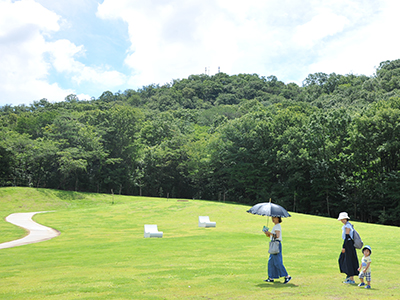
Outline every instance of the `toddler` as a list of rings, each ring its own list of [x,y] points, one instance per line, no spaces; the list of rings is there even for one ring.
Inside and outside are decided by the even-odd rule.
[[[357,286],[365,286],[365,288],[370,289],[371,287],[371,267],[370,269],[371,261],[371,257],[370,259],[371,251],[371,247],[367,245],[363,247],[362,252],[364,256],[363,257],[361,261],[361,265],[358,269],[358,271],[360,271],[359,276],[361,283]],[[367,286],[364,282],[364,277],[366,278],[367,284]]]

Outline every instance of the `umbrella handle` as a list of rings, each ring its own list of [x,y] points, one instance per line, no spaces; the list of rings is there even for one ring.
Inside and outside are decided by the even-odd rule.
[[[269,227],[269,218],[267,215],[267,227]],[[269,200],[269,203],[271,203],[271,197]]]

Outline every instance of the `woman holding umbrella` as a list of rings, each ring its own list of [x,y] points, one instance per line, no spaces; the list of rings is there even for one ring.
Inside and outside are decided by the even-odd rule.
[[[272,217],[272,222],[275,224],[271,231],[265,231],[266,236],[270,237],[271,241],[273,239],[279,241],[279,253],[275,254],[270,254],[268,262],[268,279],[264,280],[267,282],[274,282],[274,279],[278,279],[281,277],[285,277],[284,284],[288,283],[291,279],[291,276],[289,276],[283,264],[282,251],[282,247],[281,243],[282,239],[282,231],[280,223],[282,222],[281,217]]]
[[[278,279],[281,277],[285,277],[284,284],[288,283],[291,279],[283,265],[282,252],[282,247],[281,243],[282,239],[282,229],[280,224],[282,221],[281,217],[290,217],[290,215],[282,206],[272,203],[270,198],[270,201],[266,203],[259,203],[255,205],[250,209],[246,212],[250,213],[263,216],[268,216],[272,217],[273,224],[275,224],[271,232],[263,230],[267,237],[270,237],[271,241],[274,237],[279,243],[279,253],[275,254],[270,254],[268,262],[268,279],[264,280],[267,282],[274,282],[274,279]]]

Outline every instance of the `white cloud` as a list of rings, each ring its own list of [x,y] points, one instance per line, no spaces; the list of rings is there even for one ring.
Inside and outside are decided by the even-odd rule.
[[[51,54],[52,59],[51,60],[53,66],[57,71],[61,73],[63,72],[69,74],[74,82],[79,85],[84,81],[109,86],[118,86],[126,82],[126,76],[117,71],[111,70],[111,66],[91,67],[87,66],[75,59],[75,57],[84,56],[85,54],[84,46],[77,46],[69,41],[64,39],[51,43],[46,44],[48,45],[47,51]]]
[[[311,47],[322,40],[323,38],[337,34],[343,31],[346,25],[350,23],[348,19],[344,16],[340,16],[327,10],[322,10],[319,14],[314,16],[310,21],[304,24],[298,26],[295,31],[294,41],[300,46],[305,47]]]
[[[86,82],[108,86],[117,86],[126,82],[125,76],[119,72],[111,70],[111,66],[87,66],[77,60],[77,58],[84,56],[85,52],[84,45],[77,46],[73,43],[65,39],[61,39],[54,41],[48,41],[54,33],[59,31],[62,20],[58,15],[32,0],[11,1],[7,0],[0,0],[0,63],[1,67],[0,80],[0,105],[11,104],[15,105],[31,103],[35,100],[46,98],[50,101],[62,101],[69,94],[76,93],[73,88],[62,88],[58,82],[49,82],[49,73],[55,71],[65,77],[71,82],[76,85]],[[89,95],[79,94],[80,99],[90,99]]]
[[[265,39],[271,35],[267,32],[260,35],[260,22],[254,19],[249,19],[247,13],[237,14],[239,7],[231,6],[222,3],[226,7],[220,7],[213,1],[192,1],[183,3],[179,1],[166,1],[162,2],[150,1],[143,2],[111,1],[106,0],[99,6],[98,16],[105,19],[121,18],[128,24],[130,37],[132,45],[125,62],[134,71],[130,83],[137,86],[153,83],[165,83],[174,78],[180,78],[195,74],[201,73],[209,66],[215,74],[219,65],[225,73],[234,72],[240,68],[242,72],[261,71],[254,60],[248,59],[249,52],[257,52],[259,56],[264,50],[264,46],[260,42],[260,38]]]
[[[30,26],[34,26],[43,31],[44,33],[59,30],[59,26],[58,22],[59,18],[56,14],[46,9],[39,4],[32,0],[13,1],[9,0],[2,0],[0,3],[0,20],[1,24],[0,29],[0,36],[8,36],[15,32],[23,34],[21,30],[21,24],[25,24]]]
[[[374,69],[380,62],[399,58],[399,41],[394,33],[400,24],[397,14],[400,2],[391,0],[283,0],[279,1],[249,0],[242,2],[226,0],[190,0],[186,1],[170,0],[105,0],[97,6],[97,19],[76,14],[81,11],[91,14],[100,0],[75,0],[65,9],[66,2],[49,0],[0,0],[0,62],[2,69],[0,76],[0,105],[7,103],[30,102],[44,97],[52,101],[60,101],[67,95],[82,87],[91,88],[92,92],[126,88],[135,88],[154,83],[163,84],[177,78],[185,78],[193,74],[203,73],[207,67],[211,75],[217,72],[218,66],[228,74],[257,73],[263,76],[275,75],[282,81],[300,83],[308,74],[317,72],[345,74],[350,73],[372,75]],[[125,50],[117,47],[127,44],[122,41],[127,27],[131,46]],[[71,30],[75,39],[65,36],[66,26]],[[124,26],[123,30],[116,28],[115,34],[110,34],[112,26]],[[78,32],[82,21],[87,31]],[[85,37],[93,37],[94,44],[89,44]],[[108,59],[110,48],[113,52],[113,59]],[[125,66],[111,65],[120,63],[123,59]],[[123,74],[117,70],[124,69],[129,73]],[[118,32],[123,34],[116,39]],[[104,47],[108,43],[113,47]],[[93,55],[99,55],[93,61]],[[62,17],[51,10],[57,11]],[[118,57],[118,53],[125,53]]]
[[[47,43],[47,50],[52,56],[52,63],[55,69],[59,72],[73,72],[78,70],[81,68],[81,64],[73,58],[75,57],[84,55],[84,46],[77,46],[68,40],[62,39],[51,43]]]
[[[5,1],[0,1],[0,63],[2,70],[0,74],[0,105],[9,104],[20,104],[29,102],[46,97],[58,97],[61,93],[65,96],[67,91],[63,91],[57,84],[49,85],[45,80],[48,74],[48,70],[49,66],[43,58],[43,55],[46,50],[46,43],[43,35],[59,29],[57,16],[31,0],[17,2]]]
[[[329,69],[330,61],[336,62],[346,55],[355,56],[357,51],[361,51],[359,46],[348,37],[357,40],[358,31],[363,32],[363,27],[373,26],[374,19],[382,6],[382,0],[328,0],[323,2],[294,0],[272,1],[249,0],[244,3],[225,0],[195,0],[184,2],[175,0],[163,1],[145,1],[106,0],[99,5],[97,15],[104,19],[122,19],[128,24],[131,44],[125,63],[132,69],[131,84],[137,86],[153,83],[165,83],[174,78],[184,78],[190,75],[204,72],[206,66],[211,68],[215,74],[219,65],[222,71],[230,74],[243,73],[257,73],[264,76],[275,75],[281,80],[298,81],[300,73],[303,80],[315,66],[321,66],[319,73]],[[363,69],[362,60],[353,65],[358,69]],[[338,67],[342,64],[336,64],[336,72],[344,70]],[[371,36],[363,36],[367,40],[371,40]],[[344,49],[352,52],[346,53]]]
[[[337,40],[331,42],[324,50],[316,61],[309,65],[309,73],[321,72],[321,70],[326,73],[348,74],[351,73],[359,75],[363,75],[372,76],[381,61],[400,59],[400,40],[394,37],[396,29],[400,27],[400,20],[397,16],[397,13],[400,9],[400,3],[396,1],[385,0],[380,7],[380,13],[375,15],[374,21],[361,27],[347,33]]]

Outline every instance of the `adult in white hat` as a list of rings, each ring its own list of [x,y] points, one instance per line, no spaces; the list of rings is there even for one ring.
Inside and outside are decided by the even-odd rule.
[[[359,264],[356,251],[353,240],[354,232],[353,226],[349,222],[350,217],[348,216],[347,212],[341,212],[339,215],[338,220],[343,223],[342,230],[342,234],[343,244],[340,256],[339,257],[339,267],[341,273],[346,273],[347,277],[344,283],[349,284],[355,284],[354,277],[359,274],[358,267],[359,269]]]

